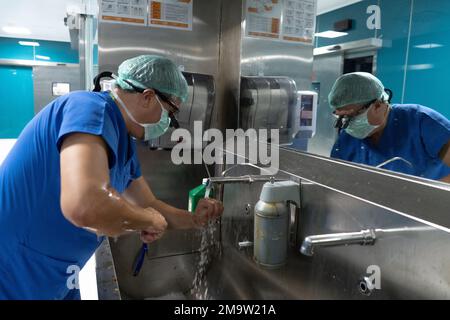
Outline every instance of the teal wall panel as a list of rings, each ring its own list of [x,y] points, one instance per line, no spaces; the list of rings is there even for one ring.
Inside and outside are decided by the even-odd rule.
[[[405,102],[411,102],[425,105],[438,111],[450,119],[450,97],[449,93],[450,73],[450,1],[446,0],[415,0],[413,10],[413,21],[411,33],[409,56],[405,92]],[[433,45],[427,49],[421,48],[425,45]]]
[[[353,20],[353,30],[346,31],[348,35],[337,38],[327,39],[329,38],[318,38],[316,43],[318,47],[326,46],[340,43],[349,42],[362,39],[374,37],[376,31],[367,29],[367,19],[369,16],[366,12],[369,5],[378,3],[378,0],[364,0],[364,1],[356,3],[339,10],[332,11],[318,16],[317,21],[317,27],[319,32],[331,30],[334,30],[334,23],[343,20],[349,19]]]
[[[2,84],[0,87],[0,139],[4,139],[17,138],[24,127],[34,116],[34,103],[33,90],[32,67],[0,66],[0,79]]]
[[[318,38],[316,44],[322,46],[335,44],[375,37],[383,39],[383,48],[378,51],[376,75],[382,80],[385,85],[394,91],[394,103],[417,103],[430,107],[450,119],[450,97],[447,93],[450,74],[450,0],[444,0],[366,0],[319,16],[317,27],[319,32],[333,29],[334,22],[344,19],[352,19],[356,22],[354,29],[350,31],[348,36],[331,39]],[[381,9],[381,30],[374,31],[367,28],[366,22],[369,15],[365,12],[370,4],[378,4]],[[425,49],[418,47],[429,44],[435,47]]]
[[[64,63],[79,63],[78,52],[79,51],[71,49],[70,42],[47,41],[43,40],[22,39],[14,38],[0,37],[0,59],[11,59],[30,60],[34,60],[35,55],[39,55],[49,57],[50,60],[35,59],[39,61],[44,61]],[[36,47],[26,46],[19,45],[19,41],[31,41],[38,42],[40,45]]]

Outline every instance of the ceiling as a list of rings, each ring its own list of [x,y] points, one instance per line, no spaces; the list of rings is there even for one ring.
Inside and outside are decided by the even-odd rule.
[[[83,0],[14,0],[10,1],[6,0],[0,0],[2,9],[0,11],[0,37],[12,37],[34,39],[60,41],[70,42],[69,32],[67,28],[64,24],[64,17],[66,16],[67,8],[80,8],[83,4]],[[2,28],[6,26],[15,27],[24,27],[30,30],[32,34],[26,35],[14,35],[5,33]]]
[[[318,0],[318,14],[322,14],[331,11],[350,5],[354,3],[362,1],[363,0]]]
[[[68,8],[70,9],[83,7],[85,3],[96,0],[11,0],[0,0],[1,4],[0,17],[0,37],[11,37],[46,40],[61,41],[69,42],[70,39],[68,30],[63,21]],[[318,0],[318,13],[320,14],[331,11],[350,4],[361,1],[362,0]],[[19,27],[25,27],[31,31],[31,35],[13,35],[5,33],[2,28],[6,26]],[[204,0],[195,0],[198,1],[206,1]]]

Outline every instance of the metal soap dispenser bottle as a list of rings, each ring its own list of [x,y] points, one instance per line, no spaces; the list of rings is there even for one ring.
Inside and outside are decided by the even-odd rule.
[[[280,181],[278,182],[269,182],[264,184],[260,195],[260,199],[255,206],[254,225],[254,259],[257,264],[263,267],[270,268],[277,268],[283,266],[286,262],[289,240],[290,214],[289,201],[295,202],[298,206],[300,203],[300,188],[298,183],[291,181]]]

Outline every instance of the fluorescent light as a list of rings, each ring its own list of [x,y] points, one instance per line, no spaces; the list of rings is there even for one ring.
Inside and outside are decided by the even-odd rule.
[[[1,29],[5,32],[5,33],[21,35],[30,35],[31,33],[32,32],[28,29],[24,27],[16,27],[10,26],[6,26]]]
[[[34,47],[39,46],[41,45],[37,42],[27,41],[19,41],[19,44],[23,46],[32,46]]]
[[[417,64],[415,65],[410,65],[408,66],[408,70],[418,71],[423,70],[427,70],[435,68],[433,64]]]
[[[427,43],[429,44],[416,45],[415,48],[424,49],[431,49],[443,47],[443,45],[434,43]]]
[[[37,59],[46,60],[50,60],[50,57],[47,56],[37,55],[36,56]]]
[[[338,32],[330,30],[322,32],[319,33],[317,33],[314,35],[318,37],[329,38],[336,38],[348,35],[348,33],[344,32]]]
[[[321,1],[317,1],[317,15],[319,15],[340,9],[358,2],[360,2],[363,0],[332,0],[334,1],[328,0],[319,0]]]

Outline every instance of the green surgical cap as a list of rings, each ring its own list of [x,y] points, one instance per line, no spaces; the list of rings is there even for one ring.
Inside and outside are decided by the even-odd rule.
[[[387,93],[384,91],[384,87],[381,81],[370,73],[362,72],[356,72],[343,75],[337,79],[328,97],[330,105],[333,110],[341,108],[350,105],[367,103],[376,99],[384,101],[388,101],[389,97]]]
[[[188,85],[182,73],[172,61],[164,57],[153,55],[143,55],[126,60],[119,66],[116,82],[123,90],[133,90],[133,88],[122,80],[127,80],[137,87],[144,89],[155,89],[161,92],[178,98],[185,102],[188,95]]]

